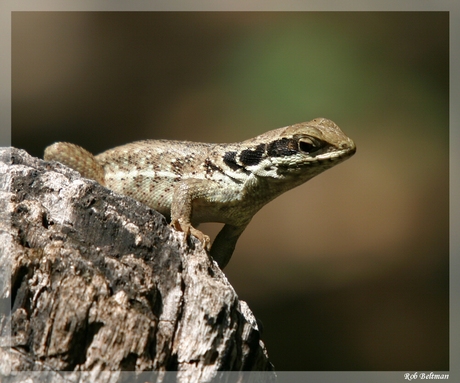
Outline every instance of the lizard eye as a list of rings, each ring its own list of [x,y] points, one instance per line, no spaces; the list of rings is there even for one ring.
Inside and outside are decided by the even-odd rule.
[[[319,141],[315,139],[311,138],[304,137],[299,140],[299,150],[306,153],[311,153],[317,151],[321,146]]]

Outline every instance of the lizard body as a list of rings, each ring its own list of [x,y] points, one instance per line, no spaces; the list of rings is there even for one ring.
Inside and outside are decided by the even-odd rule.
[[[230,259],[238,239],[256,212],[264,205],[284,192],[297,186],[352,156],[356,149],[354,142],[344,134],[336,124],[324,118],[319,118],[308,122],[273,130],[239,143],[222,144],[200,143],[184,141],[150,140],[139,141],[114,148],[95,156],[77,145],[61,142],[56,143],[46,148],[44,158],[60,162],[80,172],[83,177],[90,178],[118,193],[132,197],[165,215],[176,230],[183,231],[186,238],[191,234],[197,237],[209,251],[210,238],[195,228],[201,222],[220,222],[225,224],[214,241],[210,251],[211,255],[223,269]]]

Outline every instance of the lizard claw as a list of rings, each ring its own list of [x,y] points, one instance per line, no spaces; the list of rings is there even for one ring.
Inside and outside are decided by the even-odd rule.
[[[175,230],[184,232],[184,241],[186,241],[190,234],[196,237],[202,244],[203,248],[209,252],[210,250],[210,238],[199,230],[195,228],[189,223],[185,223],[180,221],[180,219],[176,219],[171,221],[171,225]]]

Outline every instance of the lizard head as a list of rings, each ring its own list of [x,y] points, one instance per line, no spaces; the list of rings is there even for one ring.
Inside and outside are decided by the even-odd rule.
[[[353,141],[345,135],[335,123],[325,118],[318,118],[311,121],[297,124],[270,131],[245,142],[249,148],[240,154],[240,160],[255,176],[278,180],[285,180],[292,177],[294,183],[298,185],[310,179],[324,171],[349,158],[355,153],[356,147]],[[259,161],[253,161],[254,153],[259,153],[258,157]]]

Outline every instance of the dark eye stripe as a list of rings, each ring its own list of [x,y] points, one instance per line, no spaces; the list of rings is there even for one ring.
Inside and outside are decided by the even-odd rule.
[[[297,141],[293,139],[284,138],[279,140],[273,141],[267,145],[267,153],[269,157],[273,157],[290,156],[298,153],[297,146]]]
[[[239,157],[240,162],[245,166],[257,165],[261,161],[264,156],[265,152],[265,146],[264,144],[260,144],[254,149],[247,149],[242,151]]]
[[[224,163],[228,166],[233,170],[237,170],[243,167],[237,163],[236,160],[236,153],[238,152],[232,151],[230,152],[226,152],[224,155],[223,159]]]

